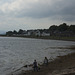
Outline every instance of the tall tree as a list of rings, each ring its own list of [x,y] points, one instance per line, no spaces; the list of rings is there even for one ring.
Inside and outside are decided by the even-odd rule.
[[[67,30],[69,26],[65,23],[64,23],[60,25],[59,24],[58,29],[60,31],[66,31]]]
[[[50,25],[49,31],[53,31],[57,30],[58,26],[54,25],[52,25],[51,27]]]
[[[17,31],[15,30],[14,29],[13,34],[17,34]]]
[[[23,30],[21,28],[18,32],[18,34],[23,34]]]

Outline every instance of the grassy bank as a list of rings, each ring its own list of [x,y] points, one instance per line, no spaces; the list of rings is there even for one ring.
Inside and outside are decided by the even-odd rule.
[[[52,36],[37,36],[39,37],[35,36],[23,36],[21,37],[28,38],[32,38],[41,39],[45,39],[56,40],[60,40],[71,41],[75,41],[75,37],[64,37]]]
[[[41,39],[45,39],[56,40],[60,40],[71,41],[75,41],[75,37],[65,37],[53,36],[10,36],[2,35],[4,36],[0,35],[0,37],[19,37],[28,38],[32,38]]]

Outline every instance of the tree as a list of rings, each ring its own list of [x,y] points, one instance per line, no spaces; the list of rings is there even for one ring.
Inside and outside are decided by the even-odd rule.
[[[8,31],[7,33],[6,31],[6,35],[11,36],[13,35],[13,32],[12,31]]]
[[[72,25],[69,27],[69,31],[73,31],[71,32],[75,33],[75,25]]]
[[[23,30],[21,28],[18,32],[18,34],[23,34]]]
[[[69,26],[65,23],[64,23],[60,25],[59,24],[58,29],[60,31],[66,31],[67,30]]]
[[[17,31],[15,30],[14,29],[13,34],[17,34]]]
[[[57,30],[58,26],[54,25],[52,25],[51,27],[50,25],[49,31],[53,31]]]

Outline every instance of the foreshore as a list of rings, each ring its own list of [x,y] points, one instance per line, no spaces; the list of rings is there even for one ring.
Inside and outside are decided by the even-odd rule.
[[[50,62],[49,62],[48,66],[42,65],[40,65],[40,70],[38,72],[34,72],[33,70],[26,71],[22,70],[24,71],[19,74],[16,75],[75,75],[75,52],[70,54],[63,56],[59,56],[54,60]],[[12,74],[11,73],[11,75],[12,75]]]

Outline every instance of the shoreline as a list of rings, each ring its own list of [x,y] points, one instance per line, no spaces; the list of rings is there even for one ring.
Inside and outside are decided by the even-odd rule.
[[[75,37],[65,37],[53,36],[37,36],[39,37],[35,36],[0,36],[1,37],[15,37],[26,38],[30,38],[37,39],[41,39],[52,40],[56,40],[67,41],[71,41],[75,42]]]
[[[75,52],[67,55],[62,56],[58,56],[57,58],[50,62],[49,62],[48,66],[42,65],[40,65],[40,70],[37,72],[35,72],[32,70],[25,71],[24,69],[21,73],[15,75],[69,75],[70,73],[72,74],[70,75],[75,74],[75,59],[74,61],[75,57]],[[13,75],[12,73],[11,75]]]

